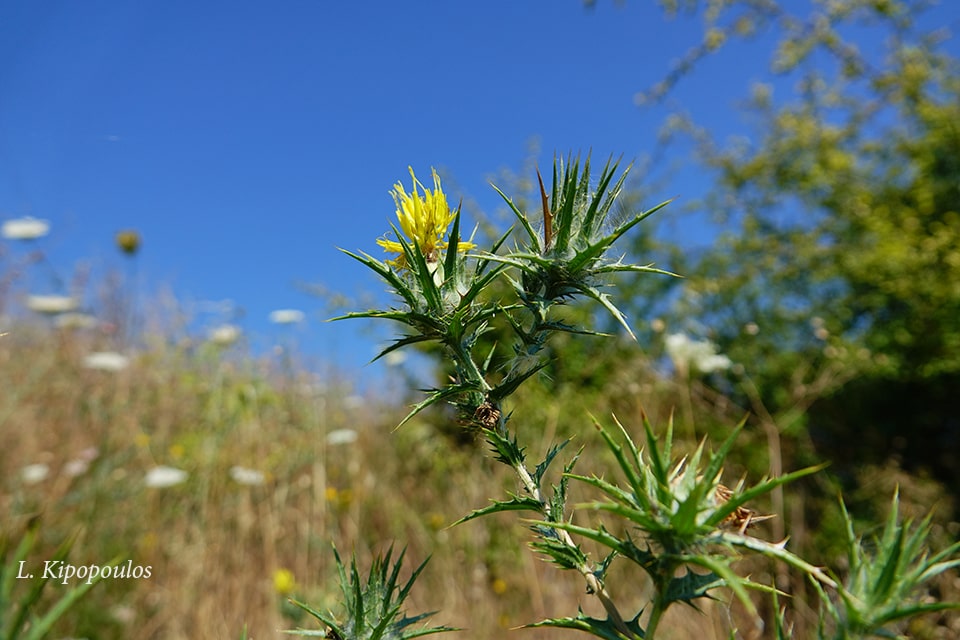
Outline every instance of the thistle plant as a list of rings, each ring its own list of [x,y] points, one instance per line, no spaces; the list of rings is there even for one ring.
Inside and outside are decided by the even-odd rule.
[[[395,563],[391,564],[392,548],[384,555],[375,557],[365,582],[361,578],[354,555],[351,561],[349,575],[338,552],[334,549],[335,559],[342,596],[342,613],[322,612],[304,603],[295,600],[291,601],[325,625],[326,629],[322,631],[303,630],[287,631],[290,635],[321,637],[337,640],[405,640],[441,632],[452,631],[449,627],[413,627],[433,614],[426,613],[408,617],[403,613],[402,606],[426,562],[417,567],[404,585],[400,585],[399,576],[405,551],[400,553]]]
[[[922,614],[960,608],[960,602],[922,602],[919,597],[925,593],[926,584],[941,574],[960,565],[960,541],[936,553],[931,553],[927,546],[931,525],[929,516],[915,526],[911,521],[902,522],[899,517],[899,494],[895,492],[887,519],[880,535],[867,540],[855,534],[851,518],[841,499],[840,506],[846,531],[848,576],[834,599],[824,589],[818,589],[824,606],[819,636],[836,640],[865,637],[898,637],[897,628],[905,621]]]
[[[768,542],[752,535],[752,526],[770,516],[754,512],[746,504],[786,483],[820,469],[811,467],[748,485],[744,480],[729,487],[721,483],[724,462],[743,426],[736,426],[714,453],[702,442],[690,457],[676,457],[672,447],[672,424],[659,439],[644,416],[642,449],[618,421],[614,431],[592,422],[616,461],[622,479],[620,485],[598,476],[573,473],[581,453],[573,454],[557,475],[550,469],[570,441],[552,443],[538,461],[532,462],[521,439],[522,420],[506,410],[504,401],[548,364],[545,347],[550,337],[560,332],[598,336],[593,328],[568,324],[558,313],[563,306],[583,300],[599,305],[632,337],[634,333],[610,294],[614,273],[674,275],[651,264],[636,264],[612,253],[615,241],[668,203],[629,216],[613,215],[627,175],[609,160],[595,179],[588,159],[555,160],[549,193],[538,173],[541,212],[535,219],[497,188],[516,220],[516,241],[508,248],[513,228],[483,249],[461,235],[461,210],[450,208],[435,171],[431,190],[414,178],[410,194],[398,183],[393,191],[398,222],[391,237],[377,241],[391,257],[382,260],[363,252],[343,251],[373,271],[388,284],[401,303],[394,308],[350,313],[339,318],[380,318],[401,324],[404,331],[375,358],[420,342],[439,345],[453,372],[448,381],[426,393],[399,424],[441,401],[454,405],[463,428],[483,434],[495,459],[513,469],[522,489],[462,517],[457,524],[500,511],[524,511],[533,537],[532,548],[562,570],[575,571],[602,605],[607,617],[556,617],[530,625],[578,629],[606,639],[654,638],[666,609],[677,602],[694,606],[728,589],[755,615],[750,589],[777,595],[776,589],[739,575],[732,566],[743,554],[756,554],[785,564],[807,576],[822,594],[835,593],[847,614],[833,607],[836,620],[864,619],[862,604],[877,601],[860,594],[858,583],[843,588],[836,577],[787,550],[785,541]],[[640,611],[624,615],[606,575],[618,557],[632,563],[650,578],[654,596]],[[920,561],[910,589],[953,565],[954,546],[925,564]],[[582,504],[567,505],[571,480],[599,492],[600,499]],[[611,516],[618,526],[574,524],[573,513]],[[491,346],[482,339],[496,324],[506,327],[512,344]],[[902,557],[917,553],[926,535],[922,529],[902,539]],[[357,589],[343,592],[354,619],[361,619],[365,600]],[[577,540],[590,540],[606,550],[606,556],[592,561]],[[514,297],[507,301],[489,294],[498,279],[507,283]],[[786,625],[781,613],[776,618],[777,634],[786,637]],[[404,598],[416,574],[397,597]]]

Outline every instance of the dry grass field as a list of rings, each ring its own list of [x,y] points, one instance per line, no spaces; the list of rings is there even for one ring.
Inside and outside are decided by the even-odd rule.
[[[394,431],[407,408],[399,401],[357,394],[344,374],[317,377],[289,360],[286,367],[207,340],[146,335],[120,364],[88,358],[111,347],[107,336],[95,329],[59,328],[42,317],[40,322],[16,322],[0,341],[0,508],[3,534],[16,541],[32,518],[40,518],[40,542],[28,558],[27,568],[38,570],[59,544],[75,534],[70,563],[104,565],[117,558],[150,569],[150,577],[103,580],[59,621],[52,638],[159,640],[240,638],[245,624],[252,639],[280,638],[280,630],[314,625],[285,600],[290,595],[324,609],[337,605],[332,544],[346,556],[355,551],[361,568],[392,544],[407,548],[404,576],[427,557],[432,557],[407,603],[410,612],[439,611],[430,622],[463,628],[451,637],[502,638],[510,629],[548,617],[574,614],[577,606],[597,616],[601,613],[577,576],[558,571],[528,550],[529,533],[520,519],[503,514],[450,528],[451,522],[518,487],[509,470],[490,459],[482,442],[456,441],[443,427],[444,416],[427,413]],[[524,425],[532,449],[572,433],[586,450],[578,468],[601,474],[611,464],[586,416],[616,410],[627,425],[637,418],[641,400],[652,415],[664,415],[682,401],[669,390],[618,383],[618,390],[584,395],[529,396]],[[664,638],[725,638],[735,624],[743,637],[764,638],[764,631],[745,623],[737,605],[716,602],[706,611],[677,606],[662,627]],[[874,483],[879,500],[888,500],[893,483],[902,482],[905,507],[919,513],[939,498],[936,486],[888,474]],[[649,595],[642,577],[615,567],[609,581],[620,599],[636,611]],[[804,522],[802,505],[784,517],[797,549],[804,549],[818,524]],[[536,640],[561,636],[559,630],[515,630],[509,635]],[[801,598],[793,606],[801,625],[816,622]],[[48,606],[70,587],[54,582],[41,605]],[[942,582],[945,596],[959,591],[955,574]],[[762,580],[769,567],[745,565],[744,569]],[[918,637],[948,637],[948,626]],[[763,436],[748,429],[744,439],[756,443]],[[697,400],[698,410],[725,411]]]

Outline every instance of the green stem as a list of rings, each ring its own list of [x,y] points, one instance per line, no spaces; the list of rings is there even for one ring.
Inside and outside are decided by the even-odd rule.
[[[472,355],[467,347],[459,342],[452,345],[449,345],[452,351],[459,370],[469,382],[474,384],[486,394],[491,388],[481,372],[479,367],[473,359]]]
[[[651,614],[647,624],[644,636],[645,640],[653,640],[661,618],[665,610],[665,607],[662,600],[661,592],[658,590],[653,599]]]
[[[595,595],[600,601],[610,619],[621,633],[627,638],[634,637],[626,625],[623,618],[606,588],[591,569],[585,565],[579,565],[577,569],[585,579],[588,592]],[[546,521],[550,521],[552,513],[551,507],[548,501],[544,500],[539,488],[522,462],[516,462],[514,468],[523,485],[533,498],[541,504],[542,512]],[[557,530],[563,543],[572,548],[577,547],[567,530]]]
[[[633,636],[606,588],[590,568],[584,564],[577,567],[586,582],[587,590],[598,598],[618,631],[628,638]],[[462,375],[486,393],[492,389],[487,382],[466,346],[459,342],[449,345]],[[534,344],[539,351],[552,329],[547,324],[545,310],[539,305],[527,302],[525,306],[534,317],[530,332],[525,332],[523,348]],[[522,460],[516,460],[512,466],[526,490],[541,506],[541,512],[547,522],[552,520],[552,509],[550,503],[543,499],[540,489]],[[563,530],[558,530],[562,542],[571,548],[577,548],[569,533]],[[501,413],[497,426],[499,433],[506,434],[505,418]]]

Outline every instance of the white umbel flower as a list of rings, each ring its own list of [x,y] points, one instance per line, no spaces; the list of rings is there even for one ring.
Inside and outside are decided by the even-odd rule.
[[[276,324],[298,324],[304,321],[305,317],[304,312],[296,309],[280,309],[272,311],[269,315],[269,321]]]
[[[75,311],[79,306],[79,302],[75,297],[58,295],[28,295],[26,302],[26,306],[31,310],[41,314],[54,315]]]
[[[145,483],[147,487],[158,488],[165,488],[177,485],[185,482],[188,476],[188,472],[175,468],[161,465],[153,468],[148,471],[145,477]]]
[[[236,482],[243,485],[256,486],[264,484],[265,480],[265,475],[260,471],[243,467],[238,465],[232,467],[229,471],[230,477]]]
[[[732,366],[732,361],[726,355],[718,354],[716,345],[709,341],[699,341],[693,340],[683,333],[668,334],[665,339],[665,347],[667,353],[678,369],[683,369],[688,371],[692,368],[703,373],[711,373],[715,371],[726,370]]]
[[[48,465],[43,463],[36,463],[34,464],[27,465],[21,469],[21,478],[24,484],[30,485],[40,483],[47,478],[50,470]]]
[[[242,332],[240,328],[235,325],[229,324],[224,324],[214,328],[210,331],[208,336],[211,342],[219,345],[226,346],[233,344],[240,338]]]
[[[346,428],[333,430],[327,434],[326,440],[329,445],[338,445],[349,444],[355,442],[357,438],[357,434],[355,430]]]
[[[122,354],[115,352],[94,352],[86,356],[83,361],[84,367],[97,370],[115,372],[125,369],[130,364],[130,358]]]
[[[33,240],[44,236],[49,233],[50,225],[49,221],[28,217],[6,220],[0,228],[0,235],[6,239],[23,240]]]

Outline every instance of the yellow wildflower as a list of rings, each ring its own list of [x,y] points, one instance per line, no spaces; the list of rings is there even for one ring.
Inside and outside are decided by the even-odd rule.
[[[439,263],[441,251],[447,248],[448,244],[445,238],[448,228],[456,216],[456,212],[451,211],[445,194],[442,190],[438,174],[432,169],[434,186],[432,190],[425,187],[417,179],[411,166],[410,173],[414,183],[411,195],[407,193],[401,183],[397,183],[391,193],[395,202],[400,229],[409,242],[419,247],[427,263]],[[401,243],[381,238],[376,242],[388,252],[397,253],[398,257],[386,262],[398,268],[408,268]],[[476,246],[467,242],[459,242],[458,251],[466,251]]]
[[[286,596],[293,592],[296,587],[295,577],[290,570],[281,568],[274,571],[273,577],[274,587],[275,591],[280,595]]]

